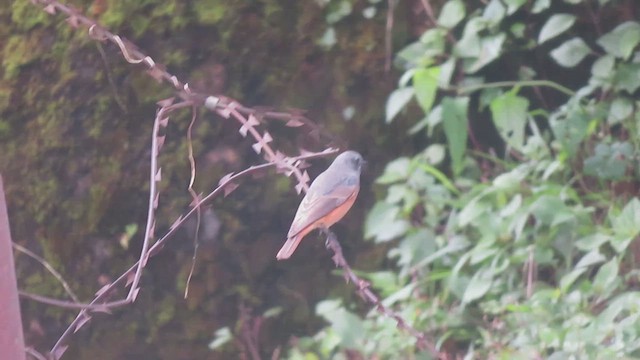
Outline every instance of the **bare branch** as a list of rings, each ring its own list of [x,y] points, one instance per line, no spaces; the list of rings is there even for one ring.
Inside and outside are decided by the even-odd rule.
[[[296,189],[300,192],[308,190],[309,175],[304,170],[304,160],[328,156],[339,151],[331,148],[321,152],[304,154],[296,157],[288,157],[272,147],[273,137],[266,131],[258,128],[265,119],[281,121],[287,126],[296,127],[304,125],[312,129],[312,134],[323,134],[333,141],[340,141],[297,111],[279,112],[250,108],[229,97],[196,93],[191,90],[188,84],[166,70],[164,66],[136,48],[134,44],[104,28],[95,21],[86,17],[73,7],[62,4],[55,0],[31,0],[36,4],[41,5],[46,12],[52,14],[61,13],[67,15],[67,22],[71,27],[88,29],[89,36],[97,41],[110,41],[118,47],[124,60],[131,64],[138,64],[146,67],[147,74],[159,81],[170,84],[183,102],[174,106],[164,102],[159,103],[160,109],[155,118],[152,137],[149,202],[147,219],[142,249],[138,261],[113,282],[100,289],[89,305],[57,300],[26,293],[20,294],[27,298],[63,307],[82,308],[78,314],[52,348],[49,355],[58,360],[65,351],[70,337],[92,319],[91,313],[97,311],[109,311],[114,308],[132,303],[136,299],[143,270],[148,260],[161,251],[164,245],[189,217],[200,211],[200,207],[218,196],[227,194],[236,187],[240,178],[273,167],[279,172],[297,179]],[[252,148],[265,159],[264,163],[224,177],[216,188],[201,200],[191,194],[194,200],[193,205],[187,213],[179,217],[161,238],[152,243],[155,231],[155,212],[158,202],[157,184],[161,173],[157,163],[158,153],[165,138],[158,134],[160,126],[166,126],[168,119],[167,114],[176,109],[187,106],[203,106],[226,119],[232,117],[241,124],[238,132],[253,139]],[[374,305],[379,312],[397,321],[399,327],[416,338],[420,347],[428,348],[435,357],[439,356],[435,346],[426,336],[409,325],[400,315],[385,307],[371,290],[369,284],[356,276],[342,255],[342,250],[334,234],[326,230],[328,247],[334,252],[333,261],[344,270],[346,279],[356,284],[358,292],[365,300]],[[110,297],[118,286],[126,286],[132,285],[125,299],[109,301]],[[189,186],[190,190],[195,176],[195,166],[190,152],[192,176]],[[393,25],[392,16],[387,23],[389,33]],[[427,13],[431,11],[428,1],[424,0]],[[393,5],[396,0],[389,0]]]
[[[111,309],[129,304],[134,301],[135,293],[130,297],[120,300],[108,302],[106,300],[117,287],[121,285],[127,285],[132,277],[135,275],[143,259],[142,255],[140,259],[114,281],[100,289],[90,304],[80,304],[82,309],[58,340],[52,348],[50,352],[55,358],[56,353],[61,356],[66,343],[72,334],[77,331],[79,325],[85,325],[89,311],[106,311],[103,309]],[[226,187],[233,184],[240,179],[247,176],[277,165],[274,163],[265,163],[260,165],[256,165],[228,177],[198,203],[193,206],[187,213],[177,219],[172,225],[167,233],[159,239],[150,247],[146,253],[146,260],[160,252],[164,245],[177,231],[184,223],[185,221],[198,211],[200,207],[210,202],[217,197],[223,194]],[[293,163],[300,161],[329,156],[337,152],[337,149],[328,149],[324,151],[316,153],[309,153],[287,160]],[[58,306],[69,307],[75,307],[79,305],[63,301],[59,303],[55,300],[30,294],[21,294],[25,297]]]
[[[399,328],[405,331],[417,340],[417,346],[422,349],[427,349],[434,358],[440,358],[440,354],[437,349],[434,342],[423,333],[417,330],[405,321],[402,316],[383,305],[379,298],[370,288],[370,284],[366,281],[358,277],[353,271],[343,255],[342,249],[335,234],[325,227],[322,231],[326,237],[326,246],[334,252],[333,260],[336,265],[343,269],[346,281],[354,284],[361,298],[370,303],[375,307],[378,312],[396,321]]]
[[[59,272],[54,269],[45,259],[39,256],[28,249],[14,242],[12,245],[15,250],[21,252],[37,261],[59,281],[69,296],[77,303],[79,303],[79,299],[75,294]]]

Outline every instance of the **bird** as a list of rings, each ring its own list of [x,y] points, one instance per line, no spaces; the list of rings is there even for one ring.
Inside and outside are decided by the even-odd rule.
[[[352,151],[345,151],[336,157],[332,164],[313,181],[297,210],[287,236],[287,240],[276,255],[276,260],[284,260],[290,258],[304,237],[313,230],[328,228],[343,218],[353,205],[359,192],[360,186],[360,177],[362,166],[366,163],[358,152]]]

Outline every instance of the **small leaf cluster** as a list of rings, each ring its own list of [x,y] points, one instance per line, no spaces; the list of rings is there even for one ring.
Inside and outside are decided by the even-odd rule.
[[[365,226],[365,238],[389,249],[387,255],[391,268],[364,275],[384,298],[384,304],[397,310],[417,328],[434,337],[441,352],[452,358],[503,359],[640,358],[640,273],[637,268],[640,227],[640,208],[638,172],[639,150],[640,23],[618,15],[627,5],[640,12],[640,6],[617,1],[565,0],[492,0],[482,3],[447,0],[439,10],[434,26],[396,54],[395,65],[403,71],[397,88],[388,96],[385,117],[390,126],[396,126],[394,119],[404,116],[415,119],[407,137],[424,137],[429,143],[417,153],[392,160],[376,182],[384,194],[370,211]],[[290,353],[290,358],[326,358],[357,353],[376,358],[429,358],[415,347],[415,340],[399,331],[393,321],[380,317],[374,310],[362,315],[340,301],[328,300],[318,305],[317,314],[331,324],[312,338],[306,338]],[[476,138],[478,118],[496,129],[499,143]]]

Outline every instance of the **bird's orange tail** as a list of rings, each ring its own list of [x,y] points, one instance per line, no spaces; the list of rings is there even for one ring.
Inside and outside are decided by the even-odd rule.
[[[288,239],[279,251],[276,256],[276,260],[284,260],[289,258],[294,252],[300,243],[303,237],[299,234]]]

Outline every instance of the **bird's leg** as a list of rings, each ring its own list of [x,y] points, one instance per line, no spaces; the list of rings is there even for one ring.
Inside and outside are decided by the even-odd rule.
[[[330,239],[332,234],[327,226],[323,226],[319,228],[320,233],[325,236],[325,246],[327,249],[331,249],[330,243]]]

